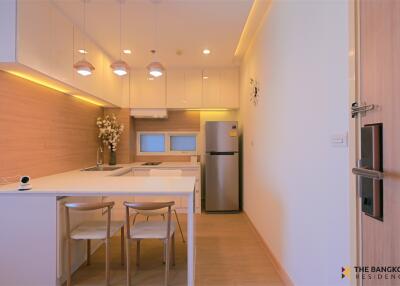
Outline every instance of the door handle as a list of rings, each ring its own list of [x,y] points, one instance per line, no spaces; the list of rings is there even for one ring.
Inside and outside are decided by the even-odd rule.
[[[367,169],[365,168],[353,168],[352,171],[353,174],[363,177],[376,180],[383,180],[384,176],[384,173],[380,171]]]

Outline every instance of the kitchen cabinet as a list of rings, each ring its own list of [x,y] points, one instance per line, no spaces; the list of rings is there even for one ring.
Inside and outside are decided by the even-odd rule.
[[[68,19],[64,17],[58,9],[51,9],[51,32],[50,37],[51,43],[50,48],[50,52],[49,56],[51,60],[50,66],[51,76],[59,80],[68,84],[73,85],[74,71],[71,67],[74,63],[73,50],[73,40],[74,28],[72,23]],[[39,3],[45,3],[44,1]]]
[[[168,70],[167,79],[167,108],[201,108],[202,102],[202,71],[199,69],[172,69]]]
[[[0,38],[5,40],[0,49],[0,69],[40,82],[57,87],[56,89],[68,94],[93,97],[107,106],[120,106],[122,99],[122,84],[121,79],[114,75],[110,67],[111,59],[66,17],[59,10],[52,1],[8,0],[10,1],[0,1],[0,12],[1,26],[6,28],[0,29]],[[76,73],[72,64],[85,57],[77,51],[83,48],[87,50],[86,58],[96,69],[91,76],[84,77]]]
[[[228,108],[232,109],[239,108],[239,72],[238,68],[223,68],[221,69],[205,69],[203,72],[203,108]]]
[[[52,41],[51,40],[52,29],[51,20],[52,6],[49,1],[18,1],[17,9],[17,36],[16,40],[17,44],[17,53],[18,61],[23,64],[48,75],[51,75],[51,60],[49,59],[51,52]]]
[[[156,78],[149,76],[148,72],[145,68],[140,70],[133,70],[131,80],[131,93],[133,93],[131,104],[132,108],[166,108],[166,74]]]

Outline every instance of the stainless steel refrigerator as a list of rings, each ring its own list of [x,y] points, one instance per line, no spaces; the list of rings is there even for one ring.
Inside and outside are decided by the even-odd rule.
[[[238,125],[236,121],[208,121],[205,128],[206,134],[206,156],[205,173],[206,177],[205,200],[205,207],[206,211],[213,212],[222,211],[220,212],[239,211],[239,152]]]

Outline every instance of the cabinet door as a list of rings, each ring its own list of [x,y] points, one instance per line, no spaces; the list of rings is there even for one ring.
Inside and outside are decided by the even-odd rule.
[[[150,77],[147,70],[136,70],[132,72],[133,80],[131,78],[132,85],[131,92],[133,92],[133,108],[166,108],[166,75],[156,78]]]
[[[177,70],[169,70],[167,77],[167,108],[200,108],[202,103],[202,71],[198,69],[189,69],[187,70],[181,69]]]
[[[51,5],[48,1],[18,1],[18,17],[17,54],[17,58],[19,62],[43,73],[51,75],[51,61],[49,56],[51,53]]]
[[[203,107],[208,108],[213,108],[220,107],[220,74],[219,70],[204,70],[203,73]]]
[[[73,25],[68,19],[63,16],[57,8],[52,7],[51,16],[51,52],[50,56],[51,62],[51,76],[63,82],[73,85],[74,70],[73,67]]]
[[[236,68],[231,68],[229,69],[222,69],[220,75],[220,107],[227,108],[239,108],[239,70]]]
[[[185,73],[185,82],[184,89],[185,87],[184,98],[184,104],[186,108],[200,108],[202,105],[202,71],[197,69],[193,69],[191,70],[186,70]]]
[[[167,107],[170,108],[184,108],[185,106],[185,74],[184,70],[170,70],[168,71],[167,80]]]

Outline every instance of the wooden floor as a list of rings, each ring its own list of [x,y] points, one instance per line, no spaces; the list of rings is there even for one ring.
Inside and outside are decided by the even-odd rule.
[[[196,286],[229,286],[284,285],[273,266],[269,257],[258,237],[253,231],[247,219],[244,214],[204,214],[196,216],[196,236],[197,252],[196,275]],[[144,241],[141,248],[141,265],[139,269],[134,268],[136,263],[132,263],[133,278],[132,285],[139,286],[139,285],[154,286],[163,284],[164,265],[162,263],[162,243],[158,241]],[[73,276],[73,285],[80,286],[104,285],[104,247],[101,247],[92,257],[92,264],[88,266],[82,266]],[[182,243],[179,233],[176,234],[177,249],[176,266],[171,268],[169,285],[186,285],[186,244]],[[119,237],[112,239],[111,285],[125,285],[125,269],[120,264],[120,250]],[[179,215],[185,231],[186,227],[186,215]],[[132,242],[131,258],[135,260],[135,246]]]

